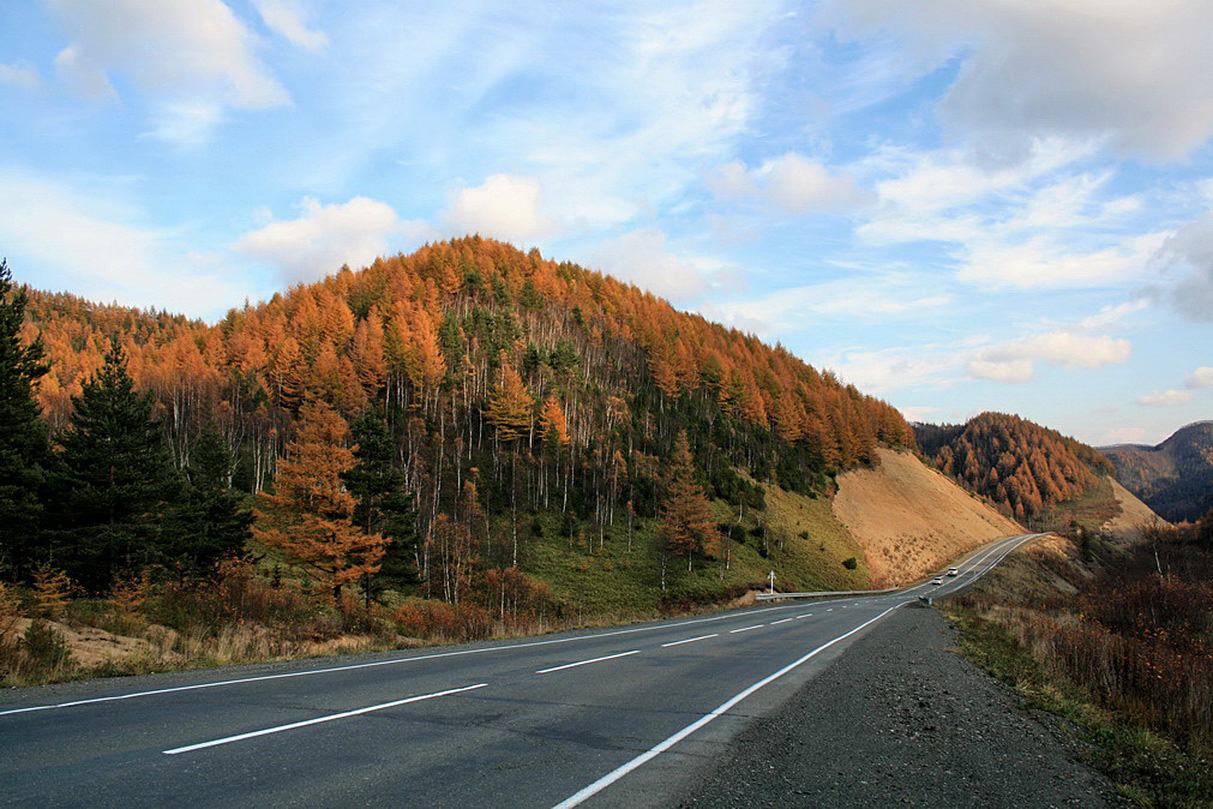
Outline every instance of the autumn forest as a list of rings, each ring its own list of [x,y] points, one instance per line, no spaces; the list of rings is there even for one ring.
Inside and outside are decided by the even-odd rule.
[[[206,576],[219,560],[236,556],[343,608],[356,601],[368,608],[387,592],[453,605],[481,605],[503,618],[510,609],[562,608],[532,573],[537,539],[555,537],[589,558],[611,545],[638,554],[666,593],[711,564],[727,567],[735,545],[751,539],[726,523],[762,511],[763,485],[816,497],[829,494],[836,472],[870,461],[875,446],[913,447],[914,433],[895,409],[751,336],[720,327],[609,277],[477,236],[387,258],[236,310],[215,325],[26,289],[9,294],[6,313],[16,319],[7,361],[33,401],[24,428],[38,436],[12,452],[27,486],[0,563],[13,581],[60,576],[81,592],[101,595],[150,570],[181,580]]]

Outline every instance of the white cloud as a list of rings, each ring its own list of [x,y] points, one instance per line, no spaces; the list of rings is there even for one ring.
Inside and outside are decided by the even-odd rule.
[[[631,283],[677,303],[692,300],[708,289],[714,277],[724,269],[719,263],[680,256],[670,250],[664,233],[654,228],[641,228],[610,241],[591,251],[588,263],[623,281]]]
[[[893,390],[927,387],[947,387],[953,383],[958,363],[956,352],[950,347],[933,345],[867,350],[847,349],[822,362],[821,367],[831,369],[843,380],[868,394],[881,395]]]
[[[376,257],[387,253],[393,237],[417,237],[424,234],[424,226],[400,220],[393,208],[385,203],[359,196],[341,204],[323,205],[313,198],[304,198],[300,204],[302,215],[292,220],[276,221],[244,234],[232,245],[232,249],[251,255],[276,267],[284,280],[310,282],[336,271],[343,263],[355,268],[371,263]]]
[[[1150,306],[1150,301],[1146,298],[1139,299],[1120,304],[1105,306],[1096,314],[1085,318],[1080,321],[1080,328],[1089,331],[1094,331],[1119,327],[1125,318]]]
[[[324,50],[329,43],[328,37],[322,32],[309,29],[305,23],[303,10],[293,0],[254,0],[254,5],[265,24],[293,44],[310,51],[317,52]]]
[[[1087,288],[1112,286],[1145,274],[1158,248],[1166,238],[1164,234],[1148,234],[1140,237],[1126,239],[1119,245],[1089,252],[1074,251],[1062,239],[1049,235],[1029,238],[1023,241],[975,238],[969,241],[956,275],[959,281],[997,289],[1042,289]]]
[[[112,0],[103,4],[50,0],[50,6],[73,41],[55,58],[59,76],[91,98],[117,95],[109,74],[121,73],[158,105],[163,104],[159,125],[149,134],[169,138],[184,134],[186,144],[197,143],[204,118],[211,126],[220,119],[214,110],[229,107],[254,111],[288,104],[290,100],[286,91],[255,56],[256,38],[221,0]],[[198,109],[209,109],[207,116],[199,116]]]
[[[1027,382],[1034,376],[1036,360],[1060,367],[1091,369],[1127,362],[1133,349],[1129,340],[1103,335],[1088,335],[1065,329],[1060,329],[1051,332],[1033,335],[999,345],[983,348],[974,353],[966,366],[968,373],[973,377],[1011,383]]]
[[[0,64],[0,84],[6,84],[30,91],[38,90],[41,86],[41,79],[36,69],[28,64]]]
[[[489,177],[479,186],[461,189],[453,195],[450,206],[440,218],[460,235],[475,233],[494,238],[522,243],[527,243],[552,234],[557,230],[559,224],[541,211],[541,189],[539,181],[532,177],[498,174]]]
[[[132,306],[160,308],[196,316],[215,317],[246,296],[261,292],[225,273],[212,257],[200,255],[180,246],[176,232],[146,226],[139,211],[105,202],[96,189],[77,189],[20,172],[0,171],[0,239],[17,274],[34,285],[54,290],[65,289],[95,301],[116,301]]]
[[[985,359],[980,357],[970,360],[966,365],[966,370],[971,377],[1009,383],[1020,383],[1029,381],[1033,378],[1035,371],[1033,363],[1031,359],[1009,357],[1005,358]]]
[[[1078,145],[1054,139],[1035,142],[1027,159],[1010,166],[978,165],[971,153],[953,149],[918,154],[888,149],[863,162],[862,170],[893,176],[876,184],[880,203],[871,219],[855,230],[860,239],[877,246],[928,240],[954,244],[951,259],[961,282],[997,289],[1056,289],[1106,287],[1147,276],[1169,232],[1134,233],[1130,229],[1144,204],[1138,197],[1109,194],[1111,173],[1067,173],[1075,163],[1091,155],[1092,144]]]
[[[903,273],[882,273],[875,275],[865,275],[817,284],[784,288],[754,299],[718,301],[700,308],[705,315],[729,325],[773,337],[783,333],[800,331],[820,325],[820,319],[809,320],[805,315],[811,313],[827,318],[851,321],[858,319],[885,321],[902,316],[916,317],[953,303],[952,296],[940,293],[923,295],[922,280]]]
[[[934,413],[938,413],[940,408],[931,406],[908,406],[898,408],[908,422],[927,423]]]
[[[776,159],[767,161],[756,169],[748,170],[740,162],[731,162],[719,167],[708,179],[708,186],[720,196],[759,199],[787,212],[798,213],[813,210],[838,210],[847,209],[866,203],[871,196],[858,188],[853,178],[844,174],[832,173],[822,164],[797,153],[789,152]]]
[[[1100,444],[1102,446],[1121,444],[1140,444],[1146,441],[1147,432],[1144,428],[1138,427],[1121,427],[1107,430],[1104,434]]]
[[[1192,389],[1196,389],[1213,387],[1213,367],[1204,366],[1196,369],[1185,381],[1185,387]]]
[[[1193,395],[1190,391],[1173,389],[1163,391],[1155,391],[1150,394],[1140,396],[1137,403],[1147,406],[1168,406],[1185,404],[1193,400]]]
[[[841,22],[843,35],[857,38],[882,31],[901,40],[915,55],[922,73],[956,56],[962,60],[959,74],[940,106],[946,120],[956,128],[978,135],[991,150],[1005,154],[1022,153],[1033,138],[1053,134],[1082,138],[1108,135],[1119,150],[1153,157],[1182,158],[1204,143],[1213,131],[1213,86],[1206,79],[1213,71],[1213,51],[1207,47],[1207,32],[1213,29],[1213,5],[1204,0],[1171,0],[1161,3],[1142,3],[1137,0],[999,0],[977,3],[966,0],[837,0],[827,4],[828,13]]]

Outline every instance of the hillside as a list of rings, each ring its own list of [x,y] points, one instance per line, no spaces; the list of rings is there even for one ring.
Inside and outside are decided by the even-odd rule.
[[[839,476],[839,490],[833,501],[833,513],[863,548],[874,586],[882,587],[906,584],[932,572],[971,549],[998,538],[1022,532],[1021,526],[963,490],[941,474],[927,467],[912,454],[881,449],[878,453],[879,464],[874,467],[849,471]]]
[[[923,451],[939,469],[966,488],[988,499],[995,507],[1024,524],[1059,528],[1075,518],[1098,526],[1120,512],[1106,479],[1113,471],[1112,464],[1092,448],[1054,431],[1013,415],[986,412],[961,425],[916,425],[916,432]]]
[[[190,471],[209,423],[221,438],[229,460],[224,481],[258,507],[254,552],[312,587],[340,592],[342,583],[390,600],[416,596],[453,602],[491,601],[486,591],[509,568],[550,584],[557,611],[611,610],[627,599],[586,594],[583,576],[646,595],[635,604],[712,600],[763,577],[771,566],[791,585],[861,583],[867,573],[842,567],[833,550],[799,558],[794,550],[811,528],[775,514],[790,495],[810,501],[832,492],[835,474],[872,461],[879,446],[913,447],[913,432],[895,409],[757,339],[674,309],[667,302],[606,276],[477,236],[383,259],[235,310],[215,326],[167,314],[94,304],[68,294],[31,291],[22,336],[44,344],[51,369],[34,390],[54,434],[72,435],[75,404],[111,354],[112,376],[126,369],[136,390],[150,392],[175,465]],[[349,475],[351,463],[363,472],[334,503],[346,538],[384,536],[385,556],[368,540],[362,569],[303,574],[302,540],[310,497],[281,494],[288,474],[294,491],[317,475]],[[88,529],[48,522],[18,571],[52,558],[101,592],[132,557],[173,559],[172,538],[154,553],[126,539],[125,561],[89,559],[83,568]],[[666,507],[675,486],[685,492],[680,515]],[[688,437],[686,463],[676,460],[679,436]]]
[[[1117,479],[1161,516],[1173,522],[1195,521],[1213,508],[1213,421],[1202,421],[1185,426],[1157,446],[1119,445],[1100,448],[1101,452],[1115,465]]]

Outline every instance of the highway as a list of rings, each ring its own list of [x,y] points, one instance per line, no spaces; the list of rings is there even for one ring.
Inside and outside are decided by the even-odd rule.
[[[1038,535],[1020,535],[984,547],[959,564],[962,575],[889,593],[782,602],[702,616],[488,643],[314,661],[208,670],[12,691],[0,695],[0,805],[109,806],[326,806],[541,807],[660,805],[701,768],[711,766],[714,753],[750,719],[777,705],[837,656],[868,627],[922,595],[945,595],[967,586],[1018,545]]]

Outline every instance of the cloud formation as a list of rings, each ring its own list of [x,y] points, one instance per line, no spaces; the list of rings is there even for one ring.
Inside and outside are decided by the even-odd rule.
[[[1213,367],[1202,366],[1196,369],[1185,381],[1185,387],[1192,389],[1197,389],[1213,387]]]
[[[336,271],[345,263],[354,268],[364,266],[388,252],[393,239],[419,236],[423,231],[422,226],[401,220],[390,205],[358,195],[345,203],[324,205],[312,198],[305,198],[300,202],[301,215],[295,219],[273,222],[243,235],[232,245],[232,249],[250,255],[275,267],[285,282],[311,282]]]
[[[128,305],[159,308],[199,315],[223,311],[249,293],[246,285],[223,269],[216,257],[198,254],[178,243],[179,235],[172,230],[147,226],[143,213],[129,207],[98,202],[98,195],[91,189],[81,189],[18,172],[0,171],[0,240],[16,273],[31,285],[56,291],[65,289],[95,301],[120,301]],[[25,263],[42,268],[31,275]]]
[[[1187,156],[1213,134],[1213,58],[1206,34],[1213,29],[1213,5],[1203,0],[1173,0],[1163,3],[1142,3],[1135,0],[1004,0],[978,3],[960,0],[836,0],[826,4],[827,14],[839,22],[843,34],[856,38],[881,32],[899,39],[908,52],[907,59],[923,73],[955,56],[961,60],[960,72],[939,106],[945,121],[983,141],[986,147],[1004,155],[1023,154],[1034,139],[1055,134],[1073,138],[1107,137],[1120,152],[1173,160]]]
[[[1198,322],[1213,322],[1213,210],[1198,219],[1181,228],[1161,246],[1159,253],[1172,271],[1183,275],[1171,288],[1166,295],[1177,311],[1192,320]]]
[[[459,236],[475,233],[498,239],[526,243],[551,235],[558,227],[557,222],[541,211],[541,184],[535,178],[505,174],[489,176],[480,186],[463,188],[453,194],[450,207],[439,218]]]
[[[977,351],[966,365],[969,376],[1009,383],[1023,383],[1034,377],[1035,362],[1039,361],[1060,367],[1090,369],[1127,362],[1133,349],[1129,340],[1105,335],[1087,335],[1064,329],[1034,335]]]
[[[1155,391],[1138,398],[1138,403],[1147,406],[1169,406],[1185,404],[1192,400],[1193,394],[1188,390],[1169,389],[1165,391]]]
[[[712,277],[723,268],[717,263],[696,261],[674,251],[669,247],[665,234],[656,228],[642,228],[623,235],[604,244],[591,252],[587,265],[600,269],[618,279],[632,284],[678,303],[685,303],[699,297],[710,286]]]
[[[56,56],[55,67],[61,78],[82,94],[95,98],[118,96],[110,74],[122,74],[154,101],[158,111],[151,136],[193,145],[205,139],[226,108],[258,110],[290,104],[290,96],[256,56],[256,38],[221,0],[114,0],[102,4],[49,0],[49,5],[73,41]]]
[[[789,152],[776,159],[766,161],[756,169],[749,170],[740,162],[731,162],[721,166],[708,177],[708,185],[717,194],[725,198],[758,199],[787,213],[801,213],[814,210],[845,210],[868,202],[872,196],[858,187],[852,177],[829,170],[822,164],[797,153]]]

